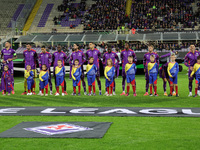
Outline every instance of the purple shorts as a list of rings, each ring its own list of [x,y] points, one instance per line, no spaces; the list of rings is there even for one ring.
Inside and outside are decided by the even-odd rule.
[[[125,69],[122,69],[122,77],[125,78],[126,78],[126,76]]]

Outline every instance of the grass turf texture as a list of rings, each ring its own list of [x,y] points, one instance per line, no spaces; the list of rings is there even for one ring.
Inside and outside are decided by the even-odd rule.
[[[44,116],[0,116],[0,133],[14,126],[23,121],[97,121],[102,122],[107,121],[113,123],[103,139],[30,139],[20,138],[0,139],[0,149],[67,149],[134,149],[196,149],[200,147],[199,139],[200,135],[200,118],[186,118],[164,117],[90,117]],[[185,66],[183,72],[179,73],[178,81],[180,97],[173,97],[169,98],[163,95],[162,79],[158,78],[158,97],[144,97],[145,89],[145,79],[144,75],[136,75],[137,91],[138,96],[135,99],[132,94],[128,97],[118,95],[122,92],[121,82],[122,80],[121,75],[116,81],[116,92],[117,96],[107,97],[98,95],[98,87],[96,83],[97,95],[91,97],[83,95],[83,88],[81,91],[82,96],[73,96],[69,95],[63,97],[61,96],[57,97],[53,96],[43,97],[35,95],[33,96],[20,95],[23,91],[23,78],[15,78],[15,88],[16,94],[9,96],[0,96],[0,106],[70,106],[93,107],[199,107],[199,98],[188,97],[188,79],[186,75],[187,71]],[[67,91],[70,95],[72,93],[72,81],[67,79]],[[105,92],[105,81],[103,77],[101,78],[102,84],[102,92]],[[38,79],[37,81],[36,93],[38,91]],[[167,84],[167,90],[169,94],[169,88]],[[194,92],[194,86],[193,88],[193,94]]]

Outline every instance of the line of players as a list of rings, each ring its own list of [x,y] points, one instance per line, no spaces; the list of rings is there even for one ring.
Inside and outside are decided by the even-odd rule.
[[[46,89],[46,97],[48,94],[48,85],[50,88],[50,95],[53,95],[50,68],[50,67],[53,62],[53,72],[55,79],[56,96],[60,95],[59,86],[62,86],[62,95],[68,95],[66,91],[65,70],[65,62],[70,58],[70,75],[73,80],[73,91],[72,95],[76,95],[76,86],[78,86],[79,94],[80,96],[80,88],[81,80],[84,91],[84,94],[87,95],[84,75],[83,65],[88,59],[88,64],[86,69],[88,82],[89,93],[88,95],[92,95],[91,90],[93,86],[93,95],[96,95],[95,90],[95,79],[97,80],[99,91],[99,95],[101,95],[101,85],[99,64],[101,60],[101,55],[98,49],[96,49],[94,43],[89,43],[89,50],[87,50],[86,55],[79,49],[78,44],[74,44],[74,52],[68,56],[63,52],[60,45],[57,46],[57,51],[52,54],[46,51],[45,45],[41,47],[42,53],[37,55],[36,51],[31,48],[31,44],[26,44],[26,49],[23,53],[25,65],[25,72],[24,91],[21,95],[35,95],[35,87],[36,83],[35,78],[37,77],[36,64],[39,63],[40,71],[39,77],[40,81],[39,87],[40,91],[39,95],[44,95],[44,89]],[[167,54],[166,56],[170,56],[170,62],[162,65],[162,67],[158,68],[159,64],[159,57],[157,53],[153,52],[154,48],[152,44],[148,46],[148,52],[144,56],[143,62],[146,82],[146,92],[143,96],[147,96],[149,87],[150,87],[150,96],[152,96],[152,88],[154,88],[154,95],[157,96],[157,76],[158,72],[163,81],[164,96],[165,94],[167,97],[166,88],[166,82],[168,81],[170,85],[170,92],[169,96],[175,95],[178,96],[177,76],[179,70],[179,66],[175,61],[176,57],[174,53]],[[123,92],[119,95],[124,95],[128,96],[129,94],[130,85],[132,85],[134,96],[136,96],[136,84],[135,80],[136,66],[137,59],[134,51],[129,48],[129,43],[125,43],[125,49],[121,51],[120,55],[122,64],[122,88]],[[3,95],[5,95],[7,91],[9,96],[12,91],[14,95],[13,60],[18,57],[12,48],[10,42],[5,42],[5,48],[1,52],[1,56],[4,69],[1,78],[1,86]],[[103,56],[104,73],[106,80],[106,91],[105,95],[115,95],[115,72],[116,68],[119,68],[119,58],[117,54],[113,52],[111,47],[109,45],[107,52]],[[190,92],[188,96],[192,96],[192,83],[195,74],[196,78],[195,98],[200,92],[199,82],[200,76],[200,63],[199,59],[200,53],[195,50],[195,45],[190,45],[190,51],[186,55],[184,59],[185,65],[190,68],[188,72],[189,84],[189,90]],[[125,93],[125,82],[127,78],[127,93]],[[172,93],[174,90],[174,86],[176,92]]]

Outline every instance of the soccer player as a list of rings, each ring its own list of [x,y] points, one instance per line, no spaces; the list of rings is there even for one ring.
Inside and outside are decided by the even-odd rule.
[[[84,78],[85,77],[84,73],[83,64],[86,62],[85,55],[80,49],[79,51],[79,46],[78,44],[74,44],[73,47],[74,51],[71,55],[70,59],[70,63],[72,66],[73,68],[76,59],[78,59],[79,63],[78,65],[80,66],[77,66],[81,68],[82,75],[81,73],[81,75],[82,85],[84,89],[84,95],[87,95],[86,88],[86,84]],[[72,76],[72,73],[71,74]]]
[[[148,66],[147,66],[149,62],[151,62],[150,58],[152,54],[153,56],[154,54],[154,59],[157,64],[159,65],[159,58],[158,53],[157,55],[154,51],[153,53],[154,47],[153,45],[148,45],[148,52],[145,54],[144,55],[143,62],[145,75],[146,85],[146,94],[145,92],[144,96],[150,95],[148,94],[149,82],[149,77],[148,70]]]
[[[163,82],[163,88],[165,97],[166,96],[168,96],[167,93],[166,88],[166,84],[168,80],[170,86],[169,76],[167,71],[168,63],[166,63],[162,65],[159,69],[159,77],[162,78]]]
[[[121,62],[120,53],[119,49],[117,47],[116,49],[116,53],[119,59],[119,63],[116,59],[115,61],[116,65],[116,76],[118,79],[119,74],[119,70]]]
[[[112,47],[110,46],[108,46],[108,49],[106,53],[104,53],[103,58],[103,62],[104,68],[106,66],[108,58],[109,59],[111,59],[114,64],[113,65],[115,68],[116,71],[116,65],[118,64],[119,64],[119,59],[118,55],[114,52],[112,51]],[[115,81],[114,79],[113,93],[113,95],[117,95],[115,93]],[[106,95],[108,94],[106,90],[105,96]],[[115,62],[115,60],[117,60],[117,64]],[[114,77],[115,79],[115,76]]]
[[[39,75],[40,82],[41,94],[39,95],[43,96],[44,94],[44,89],[46,89],[46,93],[45,96],[48,96],[48,89],[49,75],[49,70],[46,64],[43,64],[41,68],[42,68]]]
[[[178,94],[178,87],[177,83],[179,68],[179,66],[177,62],[175,62],[176,58],[175,54],[172,54],[170,58],[171,61],[168,63],[168,66],[167,70],[169,75],[170,85],[170,94],[167,96],[171,97],[172,95],[173,89],[175,85],[176,93],[176,97],[180,96]]]
[[[89,42],[89,47],[90,49],[86,52],[86,56],[87,60],[91,57],[95,58],[94,59],[94,63],[97,68],[97,72],[96,77],[99,89],[99,95],[103,94],[101,92],[101,88],[100,73],[99,62],[101,59],[101,54],[99,50],[95,48],[95,44],[91,42],[90,44]],[[89,61],[88,62],[89,64]]]
[[[130,47],[129,43],[126,42],[125,45],[125,49],[121,51],[121,56],[120,54],[122,65],[122,78],[123,78],[122,82],[122,86],[123,92],[119,95],[126,95],[125,92],[125,81],[126,79],[125,66],[128,62],[128,56],[132,56],[133,58],[133,63],[135,63],[136,65],[137,60],[136,56],[134,52],[134,51],[129,48]]]
[[[2,88],[3,92],[2,93],[5,97],[6,93],[7,91],[9,96],[12,90],[13,90],[12,81],[12,76],[9,70],[9,68],[6,64],[4,67],[4,71],[3,71],[1,79]]]
[[[152,54],[150,57],[150,61],[147,65],[148,74],[149,78],[150,94],[149,96],[153,96],[152,93],[152,85],[154,88],[154,96],[158,96],[157,91],[157,79],[158,69],[158,65],[155,61],[155,55]]]
[[[61,60],[62,61],[62,65],[64,68],[65,62],[66,62],[68,57],[67,56],[62,50],[62,49],[61,45],[57,45],[57,51],[53,53],[52,57],[52,61],[54,66],[54,70],[55,84],[55,86],[57,82],[56,79],[57,79],[56,77],[55,68],[59,65],[57,64],[58,60]],[[66,82],[64,78],[64,84],[63,82],[64,86],[64,94],[67,95],[68,95],[66,91]],[[56,87],[57,89],[57,86]]]
[[[72,60],[70,63],[69,61],[70,69],[69,75],[69,79],[70,81],[72,77],[71,74],[73,62]],[[74,49],[72,49],[72,53],[68,55],[67,60],[71,58],[71,56],[74,51]]]
[[[91,91],[93,86],[93,95],[96,96],[95,90],[96,92],[95,85],[95,80],[96,76],[97,68],[94,64],[94,59],[95,58],[91,57],[89,59],[89,64],[87,64],[86,70],[87,74],[88,86],[89,92],[88,96],[91,96]]]
[[[114,84],[115,69],[115,67],[113,65],[112,59],[109,58],[107,61],[107,66],[105,68],[104,73],[106,80],[107,95],[105,96],[112,96],[112,95]],[[109,92],[109,86],[110,88],[110,95]]]
[[[197,93],[200,79],[200,56],[198,56],[197,59],[197,64],[196,62],[193,68],[193,70],[190,76],[191,77],[193,77],[194,73],[196,76],[196,80],[195,89],[195,93],[194,97],[197,97]]]
[[[25,67],[26,69],[28,64],[30,66],[32,71],[34,75],[33,77],[34,83],[33,90],[32,94],[35,95],[36,95],[35,90],[36,81],[35,79],[37,76],[36,66],[37,58],[38,58],[37,54],[35,50],[31,49],[31,44],[29,43],[26,44],[26,49],[23,53],[25,63]],[[20,95],[26,95],[27,93],[27,81],[25,77],[24,88],[24,92]]]
[[[81,86],[80,88],[81,82],[82,68],[80,67],[79,66],[80,63],[78,59],[75,59],[74,62],[74,66],[72,68],[72,72],[71,73],[73,81],[73,94],[75,97],[76,93],[76,86],[78,86],[78,93],[79,91],[78,95],[80,96],[81,95],[80,92]]]
[[[194,64],[197,62],[197,58],[200,54],[200,52],[196,51],[195,49],[195,45],[190,45],[190,50],[186,55],[184,59],[185,66],[186,65],[189,69],[188,73],[189,85],[189,95],[188,95],[189,97],[192,96],[192,83],[194,78],[194,74],[192,77],[190,76],[192,71],[193,71]],[[200,94],[199,91],[199,86],[198,89],[198,94]]]
[[[42,45],[41,50],[43,52],[38,55],[38,59],[40,70],[42,70],[42,66],[45,65],[46,65],[48,71],[46,72],[49,73],[48,79],[50,90],[50,95],[53,95],[52,88],[51,73],[50,66],[51,68],[52,57],[50,53],[46,51],[46,48],[47,47],[43,46]],[[38,95],[42,94],[41,93],[41,86],[40,88],[40,93]]]
[[[56,82],[56,87],[57,93],[56,91],[55,96],[59,96],[60,95],[59,92],[59,86],[63,87],[62,88],[62,96],[66,95],[65,94],[64,91],[65,93],[64,88],[64,84],[65,72],[65,68],[63,64],[63,60],[59,60],[61,59],[57,60],[57,66],[55,68]]]
[[[31,65],[27,65],[26,67],[25,74],[25,79],[27,83],[28,91],[27,95],[32,95],[33,94],[33,90],[35,87],[34,73],[31,69]]]
[[[11,49],[11,44],[8,40],[5,44],[5,49],[1,50],[1,59],[2,57],[3,68],[6,64],[8,66],[9,70],[9,71],[11,74],[11,82],[13,87],[12,94],[14,94],[14,73],[13,64],[13,60],[17,59],[17,57],[16,53],[14,49]]]
[[[127,82],[127,92],[126,96],[129,96],[130,85],[132,85],[133,91],[133,96],[136,96],[136,89],[135,80],[136,66],[133,62],[133,58],[132,56],[128,56],[128,62],[125,67],[125,70]]]

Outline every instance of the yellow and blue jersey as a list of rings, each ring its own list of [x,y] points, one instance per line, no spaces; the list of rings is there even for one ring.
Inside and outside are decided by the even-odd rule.
[[[80,86],[80,83],[82,71],[81,67],[77,68],[79,67],[73,67],[72,70],[71,74],[73,79],[73,86]]]
[[[125,73],[128,75],[135,75],[136,71],[136,67],[135,63],[129,64],[131,63],[127,63],[125,67]]]
[[[39,77],[40,81],[40,87],[41,89],[48,88],[48,85],[49,73],[48,71],[42,71],[44,70],[40,71]]]
[[[81,67],[77,68],[78,67],[73,67],[72,70],[71,74],[73,79],[73,80],[77,80],[81,77],[82,71]]]
[[[136,67],[135,63],[129,64],[131,63],[127,63],[125,67],[125,71],[126,75],[127,83],[132,83],[130,84],[135,85],[135,81]]]
[[[44,70],[40,71],[39,77],[40,81],[43,81],[48,80],[49,76],[49,72],[47,71],[42,71]]]
[[[96,65],[92,64],[87,64],[86,69],[87,75],[91,76],[96,75],[97,69]]]
[[[155,61],[154,63],[150,62],[148,64],[148,72],[149,76],[151,74],[158,74],[158,65]]]
[[[34,88],[34,83],[35,85],[34,81],[33,77],[34,79],[34,72],[32,70],[30,71],[25,70],[25,77],[27,80],[27,84],[28,90],[29,90],[33,88]]]
[[[60,67],[56,66],[55,71],[56,76],[65,76],[65,67],[64,66]]]
[[[115,71],[115,67],[113,66],[106,66],[104,72],[104,73],[106,80],[106,87],[110,87],[109,86],[113,87],[114,85],[114,81]],[[110,79],[110,81],[107,80]]]
[[[106,66],[104,72],[104,76],[105,74],[106,79],[112,79],[113,78],[115,74],[115,70],[114,66]]]
[[[193,76],[195,73],[196,77],[196,78],[200,78],[200,64],[198,63],[197,62],[194,66],[193,70],[191,74]]]
[[[170,78],[177,76],[177,75],[179,71],[179,66],[177,62],[169,62],[168,64],[168,68],[167,69],[169,77],[172,77]]]
[[[34,72],[32,70],[30,71],[25,70],[25,78],[28,80],[32,80],[34,76]]]
[[[97,69],[96,65],[92,64],[87,64],[86,69],[87,75],[88,85],[91,86],[91,85],[95,86],[95,81],[97,70]]]

